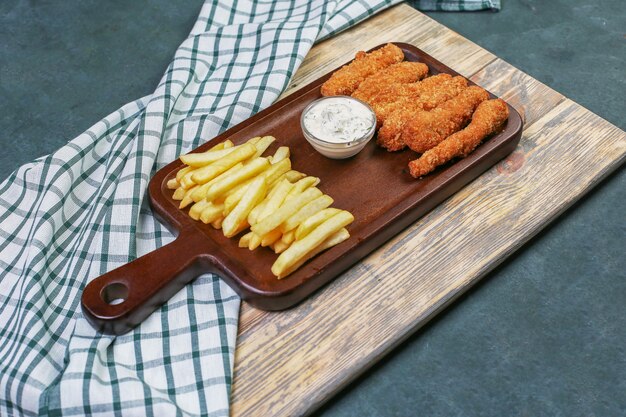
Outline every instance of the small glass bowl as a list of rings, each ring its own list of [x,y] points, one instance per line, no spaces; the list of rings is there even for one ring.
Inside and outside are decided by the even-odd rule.
[[[302,130],[305,138],[318,152],[327,157],[333,159],[343,159],[351,157],[355,155],[363,149],[372,138],[376,130],[376,117],[374,112],[368,104],[358,99],[348,96],[331,96],[318,99],[309,104],[302,112],[300,120]],[[304,121],[305,116],[309,110],[323,101],[338,98],[347,99],[358,103],[366,107],[371,114],[372,122],[372,126],[365,135],[346,142],[331,142],[314,136],[306,127]]]

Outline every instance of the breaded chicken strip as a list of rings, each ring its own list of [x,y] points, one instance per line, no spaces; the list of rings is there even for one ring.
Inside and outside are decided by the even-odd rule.
[[[427,78],[414,86],[410,85],[405,88],[415,95],[408,95],[399,94],[399,98],[393,102],[381,103],[381,95],[377,96],[376,101],[373,106],[378,122],[383,122],[378,134],[377,141],[380,146],[384,147],[389,151],[397,151],[403,149],[406,145],[402,135],[404,125],[410,120],[416,118],[418,113],[431,110],[457,96],[467,87],[467,80],[461,76],[451,77],[446,74],[441,74]]]
[[[418,82],[398,84],[391,85],[383,89],[374,97],[370,98],[370,105],[381,106],[387,106],[400,100],[415,101],[422,94],[426,91],[434,91],[441,88],[444,83],[452,79],[451,75],[443,73],[428,77]]]
[[[452,77],[447,74],[438,74],[417,83],[396,85],[389,88],[372,99],[370,104],[374,110],[380,124],[383,124],[395,111],[401,111],[414,113],[422,110],[430,110],[436,107],[459,94],[464,89],[467,87],[467,80],[462,76]]]
[[[478,105],[489,98],[488,93],[482,88],[475,86],[471,86],[462,91],[459,95],[447,101],[440,106],[430,111],[426,111],[418,113],[404,124],[401,135],[403,140],[409,148],[418,153],[424,153],[452,134],[463,128],[470,120]]]
[[[356,90],[361,82],[378,71],[403,60],[404,55],[401,49],[395,45],[391,44],[390,44],[369,53],[361,51],[357,52],[355,60],[336,71],[332,75],[321,87],[321,92],[322,96],[350,95]]]
[[[382,91],[390,86],[405,83],[413,83],[426,77],[429,71],[428,66],[422,63],[405,61],[394,64],[375,73],[364,80],[352,95],[352,97],[368,102]]]
[[[410,162],[409,167],[410,173],[413,177],[418,178],[431,172],[438,166],[443,164],[457,157],[465,157],[470,153],[488,136],[498,131],[507,119],[509,114],[509,109],[505,102],[500,99],[495,99],[482,102],[477,108],[472,117],[470,124],[464,129],[451,135],[434,147],[426,151],[420,158]]]

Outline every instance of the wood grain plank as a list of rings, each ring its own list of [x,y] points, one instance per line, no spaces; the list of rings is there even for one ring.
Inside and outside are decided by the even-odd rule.
[[[471,80],[503,99],[516,108],[522,117],[526,128],[543,116],[549,111],[565,100],[564,96],[500,59],[497,59],[470,77]]]
[[[529,239],[626,159],[626,133],[499,59],[407,6],[399,6],[315,47],[294,79],[291,92],[351,58],[355,41],[363,50],[391,39],[413,43],[514,105],[526,119],[526,130],[518,148],[512,155],[456,194],[307,301],[289,311],[273,313],[259,311],[244,303],[241,313],[232,397],[232,414],[238,416],[289,416],[309,413],[407,337]],[[379,35],[381,28],[399,28],[399,33]]]

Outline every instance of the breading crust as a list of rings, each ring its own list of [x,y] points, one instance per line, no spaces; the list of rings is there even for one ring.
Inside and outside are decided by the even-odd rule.
[[[457,157],[465,157],[475,149],[485,138],[499,130],[508,118],[509,114],[509,110],[507,105],[502,99],[494,99],[482,102],[477,108],[473,115],[470,123],[466,128],[451,135],[434,147],[428,150],[419,158],[410,162],[409,167],[410,174],[414,177],[418,178],[431,172],[438,166],[444,164]]]
[[[379,145],[390,151],[397,151],[403,149],[406,145],[403,133],[404,126],[411,120],[417,118],[419,114],[432,110],[461,94],[467,87],[467,81],[463,76],[451,77],[445,73],[427,78],[419,83],[421,88],[412,87],[405,87],[413,91],[415,95],[400,95],[397,101],[384,104],[374,103],[373,108],[379,121],[383,123],[379,131],[377,139]]]
[[[408,83],[413,83],[426,77],[429,71],[428,66],[422,63],[416,62],[403,61],[392,65],[379,71],[365,79],[351,96],[369,103],[380,93],[391,86]]]
[[[366,53],[361,51],[356,54],[355,60],[336,71],[321,87],[321,92],[322,96],[351,95],[358,88],[359,84],[368,77],[385,68],[393,64],[400,62],[404,59],[404,54],[400,48],[391,43],[370,53]]]
[[[462,91],[459,95],[447,101],[440,106],[430,111],[417,113],[414,117],[408,120],[404,125],[402,129],[402,138],[408,147],[417,153],[422,153],[435,146],[450,135],[463,128],[470,120],[474,112],[480,103],[488,99],[490,95],[483,89],[476,86],[471,86]]]

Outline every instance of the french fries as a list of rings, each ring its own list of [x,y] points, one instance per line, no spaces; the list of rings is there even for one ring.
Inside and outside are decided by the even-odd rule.
[[[298,195],[308,188],[316,186],[320,182],[320,178],[307,176],[297,181],[292,189],[287,196],[287,200],[294,196]]]
[[[181,209],[189,206],[189,217],[221,230],[225,237],[233,237],[247,230],[239,239],[238,247],[254,250],[261,246],[270,248],[279,255],[270,270],[280,279],[292,273],[304,263],[318,253],[344,241],[350,236],[345,227],[355,219],[348,211],[330,208],[334,200],[317,188],[320,179],[292,169],[290,149],[280,145],[271,156],[262,156],[276,140],[273,136],[254,137],[238,146],[227,140],[204,152],[184,155],[180,158],[186,165],[167,181],[167,188],[173,190],[172,198],[178,201]]]
[[[192,181],[198,184],[203,184],[216,177],[238,163],[247,159],[253,155],[257,151],[254,145],[248,143],[248,144],[243,145],[227,155],[211,164],[202,167],[194,171],[191,177]]]
[[[237,205],[225,218],[222,224],[223,233],[227,237],[232,237],[244,228],[242,225],[248,225],[247,220],[248,215],[253,208],[265,197],[267,189],[266,179],[263,177],[257,177],[248,187],[243,197]]]
[[[285,173],[285,178],[289,181],[293,183],[294,183],[303,178],[306,177],[306,174],[300,172],[295,170],[291,170]]]
[[[192,205],[189,211],[189,216],[195,220],[200,220],[200,218],[201,214],[206,207],[211,204],[211,203],[205,200],[202,200]]]
[[[273,245],[273,244],[281,239],[282,235],[282,233],[279,228],[277,228],[262,237],[261,244],[261,246],[265,247]]]
[[[245,181],[256,176],[261,172],[269,168],[270,164],[266,158],[257,157],[233,173],[220,180],[215,182],[207,191],[205,198],[207,201],[211,201],[216,198],[222,195],[235,186],[240,184]]]
[[[231,147],[227,148],[223,148],[218,150],[212,150],[202,153],[195,153],[184,155],[180,157],[181,161],[190,166],[196,168],[205,166],[220,159],[229,154],[233,152],[238,147]]]
[[[339,212],[341,210],[334,208],[326,208],[311,216],[301,222],[296,231],[296,239],[300,240],[310,233],[313,230],[326,220]]]
[[[174,192],[172,196],[173,199],[178,201],[182,200],[185,194],[185,189],[181,187],[178,187]]]
[[[261,220],[265,219],[268,215],[274,212],[281,206],[285,199],[287,195],[293,186],[289,181],[285,180],[281,180],[277,187],[269,194],[267,199],[264,205],[259,206],[261,208],[257,218],[258,219],[250,220],[250,224],[255,224],[258,222],[254,220]]]
[[[268,184],[273,184],[273,182],[290,169],[290,162],[288,159],[271,166],[269,169],[262,174],[266,177]],[[241,186],[233,190],[226,200],[225,204],[228,211],[232,210],[242,197],[246,190],[246,188],[249,184],[249,182],[244,182]]]
[[[276,139],[272,136],[264,136],[259,139],[255,144],[256,150],[254,157],[260,157],[265,151],[275,140]]]
[[[283,232],[287,232],[291,231],[308,218],[314,215],[318,212],[330,206],[334,201],[329,195],[323,195],[306,204],[302,208],[292,215],[282,224],[281,228]]]
[[[272,164],[274,164],[290,157],[290,152],[289,148],[285,146],[282,146],[277,149],[275,153],[272,157]]]
[[[280,255],[272,267],[272,273],[280,279],[284,277],[293,270],[292,267],[304,259],[321,244],[332,235],[351,223],[354,219],[351,213],[343,210],[327,220],[301,240],[295,242]]]
[[[167,181],[167,188],[169,189],[173,189],[173,190],[177,189],[180,185],[176,179],[177,178],[173,178]]]
[[[183,168],[177,172],[175,179],[179,184],[184,175],[192,171],[193,169],[193,167],[188,166],[184,168]]]
[[[276,275],[280,280],[296,270],[305,262],[321,252],[346,240],[350,237],[349,232],[344,227],[337,232],[333,234],[325,240],[319,245],[298,260],[289,267],[284,269],[285,270],[280,271],[280,275]],[[274,266],[271,271],[274,273]]]
[[[262,241],[261,237],[252,232],[252,234],[250,238],[250,241],[248,245],[248,249],[252,251],[253,250],[259,247]]]
[[[200,215],[200,219],[203,223],[208,224],[213,222],[223,217],[224,205],[209,203],[203,209]]]
[[[279,226],[293,214],[303,206],[314,199],[323,194],[318,188],[309,188],[300,194],[287,201],[277,210],[267,217],[251,227],[251,230],[259,235],[263,236]]]

